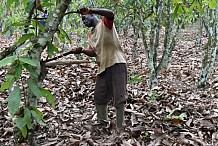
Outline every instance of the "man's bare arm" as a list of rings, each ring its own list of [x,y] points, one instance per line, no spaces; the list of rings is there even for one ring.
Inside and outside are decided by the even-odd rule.
[[[102,16],[106,16],[108,19],[113,20],[114,19],[114,15],[113,11],[107,9],[101,8],[92,8],[88,11],[91,11],[89,13],[97,14]]]
[[[83,53],[87,55],[88,56],[92,57],[96,57],[96,54],[94,50],[87,49],[83,49],[82,52]]]
[[[114,19],[114,15],[113,11],[109,10],[110,9],[100,8],[94,8],[82,7],[78,9],[77,12],[83,15],[88,14],[96,14],[107,17],[108,19],[113,20]]]
[[[88,56],[92,57],[96,57],[96,54],[94,50],[92,49],[85,49],[82,47],[76,47],[78,48],[74,48],[71,50],[74,54],[78,54],[83,53]]]

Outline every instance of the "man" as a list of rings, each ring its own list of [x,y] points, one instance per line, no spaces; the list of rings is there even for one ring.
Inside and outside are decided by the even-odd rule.
[[[117,131],[123,130],[124,112],[124,105],[126,101],[126,93],[127,73],[126,60],[124,56],[124,53],[119,42],[117,33],[113,22],[114,20],[114,13],[108,9],[92,8],[83,7],[78,10],[78,13],[82,15],[82,20],[85,26],[93,28],[91,32],[88,36],[89,47],[86,50],[80,47],[76,49],[76,53],[83,53],[91,57],[96,57],[96,61],[99,67],[97,75],[96,84],[94,95],[94,97],[97,113],[97,117],[99,121],[103,120],[107,120],[107,105],[111,98],[116,109],[116,127]],[[101,20],[98,19],[95,14],[103,16]]]

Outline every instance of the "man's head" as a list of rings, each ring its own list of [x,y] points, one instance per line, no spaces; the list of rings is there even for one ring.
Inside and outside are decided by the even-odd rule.
[[[86,27],[95,27],[96,25],[96,21],[97,19],[95,15],[93,14],[84,14],[86,15],[82,15],[82,19],[83,23]]]

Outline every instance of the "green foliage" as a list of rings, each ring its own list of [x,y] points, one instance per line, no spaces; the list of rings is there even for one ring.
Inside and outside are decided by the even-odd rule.
[[[27,82],[27,84],[30,89],[35,96],[39,99],[42,97],[41,91],[39,89],[36,83],[34,82],[30,79],[28,79]]]
[[[21,131],[23,137],[26,138],[28,131],[29,130],[33,128],[33,120],[35,120],[38,124],[42,125],[46,125],[45,124],[43,121],[43,113],[41,112],[35,107],[24,106],[20,107],[21,103],[21,92],[20,87],[16,86],[14,89],[9,95],[8,100],[7,98],[8,106],[8,110],[12,117],[16,117],[14,121],[15,126]],[[46,97],[47,102],[51,104],[53,108],[55,105],[54,98],[50,91],[42,88],[39,88],[31,79],[27,79],[27,84],[30,89],[37,98]],[[7,89],[11,83],[9,82],[14,78],[13,76],[9,76],[6,82],[2,86],[1,88],[3,89]],[[27,104],[26,102],[25,105]]]
[[[39,88],[40,91],[43,97],[45,97],[48,103],[52,105],[53,109],[55,106],[54,97],[53,96],[50,92],[50,91],[43,88]]]
[[[20,62],[28,64],[32,66],[37,66],[37,63],[35,62],[38,62],[27,57],[22,57],[24,56],[20,57],[19,56],[19,61],[22,61]]]
[[[30,34],[25,34],[20,38],[19,39],[17,42],[18,43],[24,43],[25,42],[33,36],[35,35],[32,33],[28,33]]]
[[[215,9],[216,7],[216,5],[217,1],[215,0],[210,0],[209,3],[209,8],[211,9]]]
[[[13,91],[9,94],[9,96],[7,100],[8,104],[8,108],[9,112],[13,118],[15,114],[18,110],[20,105],[21,99],[21,91],[19,87],[15,87]]]
[[[9,88],[11,84],[11,82],[13,81],[9,80],[5,82],[1,85],[0,92],[1,90],[1,92]]]
[[[60,28],[60,34],[63,36],[64,40],[63,42],[65,42],[66,39],[71,45],[72,42],[70,37],[66,32],[64,29]]]
[[[28,0],[26,5],[25,10],[27,13],[30,13],[31,11],[34,7],[35,0]]]
[[[19,128],[21,132],[23,137],[26,138],[27,136],[27,131],[28,133],[27,129],[32,129],[33,127],[32,121],[31,114],[30,110],[28,108],[24,108],[23,113],[24,116],[22,117],[20,117],[14,120],[14,122],[16,126],[17,127]]]
[[[60,32],[58,34],[59,39],[64,43],[66,42],[66,39],[70,44],[71,42],[71,40],[69,36],[66,32],[66,31],[61,28],[59,28]]]
[[[9,89],[14,86],[16,86],[10,93],[9,91],[9,96],[7,100],[8,104],[8,109],[11,116],[16,118],[13,122],[15,125],[20,131],[23,137],[26,138],[29,130],[33,128],[33,121],[37,121],[36,122],[41,125],[44,125],[43,118],[43,114],[35,107],[29,107],[29,103],[26,103],[26,99],[24,105],[25,106],[21,106],[21,93],[20,86],[16,85],[22,74],[22,70],[26,68],[29,72],[31,76],[32,75],[37,78],[38,78],[38,74],[34,72],[34,68],[40,63],[38,63],[24,55],[19,57],[13,56],[8,57],[0,61],[1,66],[5,66],[9,64],[10,62],[10,68],[6,76],[6,80],[1,86],[0,91],[5,91],[3,90]],[[37,86],[36,82],[35,82],[30,78],[26,80],[27,88],[29,88],[32,93],[38,98],[45,97],[48,103],[52,105],[53,108],[55,105],[54,98],[50,91]],[[27,98],[29,97],[25,97],[23,98]],[[25,95],[27,94],[22,94]]]
[[[149,132],[145,131],[142,133],[142,139],[147,140],[150,136],[151,134]]]
[[[157,91],[155,90],[151,92],[148,94],[148,96],[151,101],[155,101],[155,103],[157,98],[156,97]]]
[[[187,116],[186,115],[185,113],[182,113],[178,115],[174,115],[176,110],[175,108],[174,110],[173,110],[166,116],[164,118],[165,121],[172,121],[172,124],[179,126],[181,126],[181,123],[186,119],[183,119]]]
[[[23,64],[23,66],[26,70],[27,68],[27,72],[28,70],[29,72],[34,78],[38,78],[38,74],[34,71],[33,66],[32,66],[28,64]]]
[[[34,119],[37,123],[41,125],[45,125],[43,121],[43,115],[37,108],[33,107],[27,108],[29,107],[21,107],[21,111],[23,112],[19,113],[21,115],[13,121],[15,122],[14,123],[17,128],[21,131],[23,137],[26,138],[27,136],[28,130],[33,129],[34,126],[32,120]]]
[[[54,46],[51,42],[48,42],[48,48],[47,46],[48,56],[51,58],[53,56],[54,52],[59,53],[59,52],[58,48]]]
[[[6,65],[15,61],[16,57],[17,56],[10,56],[5,58],[1,60],[0,61],[0,67],[6,66]]]
[[[15,80],[13,75],[11,74],[7,74],[6,76],[6,80],[1,86],[0,90],[1,92],[5,90],[10,88],[14,82],[14,80]]]
[[[171,119],[179,119],[183,121],[185,116],[187,115],[184,113],[179,114],[181,115],[176,116],[172,116]]]
[[[128,84],[134,84],[139,83],[143,81],[141,78],[141,74],[137,74],[130,76],[130,79],[128,80]]]
[[[19,1],[20,0],[7,0],[7,2],[6,7],[9,8],[11,7],[9,6],[13,5],[11,4]]]

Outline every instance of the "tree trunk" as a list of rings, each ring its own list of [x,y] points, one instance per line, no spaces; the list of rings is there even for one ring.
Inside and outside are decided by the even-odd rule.
[[[202,61],[202,65],[198,82],[198,87],[205,87],[211,75],[214,70],[215,63],[217,54],[218,38],[218,33],[217,35],[218,27],[218,22],[217,18],[218,14],[218,2],[216,8],[217,9],[211,10],[213,9],[209,10],[209,15],[204,18],[206,18],[204,21],[204,25],[208,34],[208,41],[204,49],[204,56]],[[208,19],[209,19],[209,21],[205,20]],[[208,25],[207,23],[208,21]]]
[[[143,41],[143,44],[145,49],[145,53],[147,58],[147,62],[149,70],[149,80],[148,84],[151,89],[154,83],[158,83],[158,76],[163,68],[169,68],[170,66],[170,60],[172,55],[172,51],[175,47],[176,43],[176,38],[181,25],[182,25],[182,21],[179,25],[173,32],[174,22],[174,21],[171,14],[172,8],[172,0],[167,1],[160,0],[156,1],[155,5],[152,8],[151,14],[153,14],[153,16],[150,21],[149,40],[150,41],[147,41],[146,32],[148,29],[144,27],[146,16],[145,18],[146,15],[151,16],[148,14],[144,14],[139,0],[137,0],[137,7],[138,13],[140,17],[140,24]],[[160,53],[160,50],[158,50],[160,47],[161,30],[162,24],[164,21],[165,27],[164,37],[163,52],[162,56],[159,61],[157,57]]]
[[[30,58],[36,62],[37,63],[37,67],[35,67],[35,72],[40,76],[37,78],[31,75],[29,79],[33,81],[37,86],[41,87],[41,84],[45,76],[44,74],[43,76],[44,68],[40,63],[41,58],[41,54],[46,47],[49,41],[50,42],[51,41],[53,36],[56,32],[58,29],[58,27],[62,20],[64,16],[64,14],[68,7],[71,1],[72,0],[62,0],[57,6],[52,16],[48,16],[53,18],[49,19],[50,21],[47,26],[46,26],[44,31],[39,33],[38,37],[35,37],[31,38],[32,45],[33,44],[34,44],[32,49],[29,53]],[[37,99],[35,95],[28,89],[27,94],[28,92],[27,103],[28,105],[36,107],[37,105]],[[33,139],[30,139],[30,142],[33,146],[34,144]],[[29,136],[33,135],[33,131],[29,131]]]

